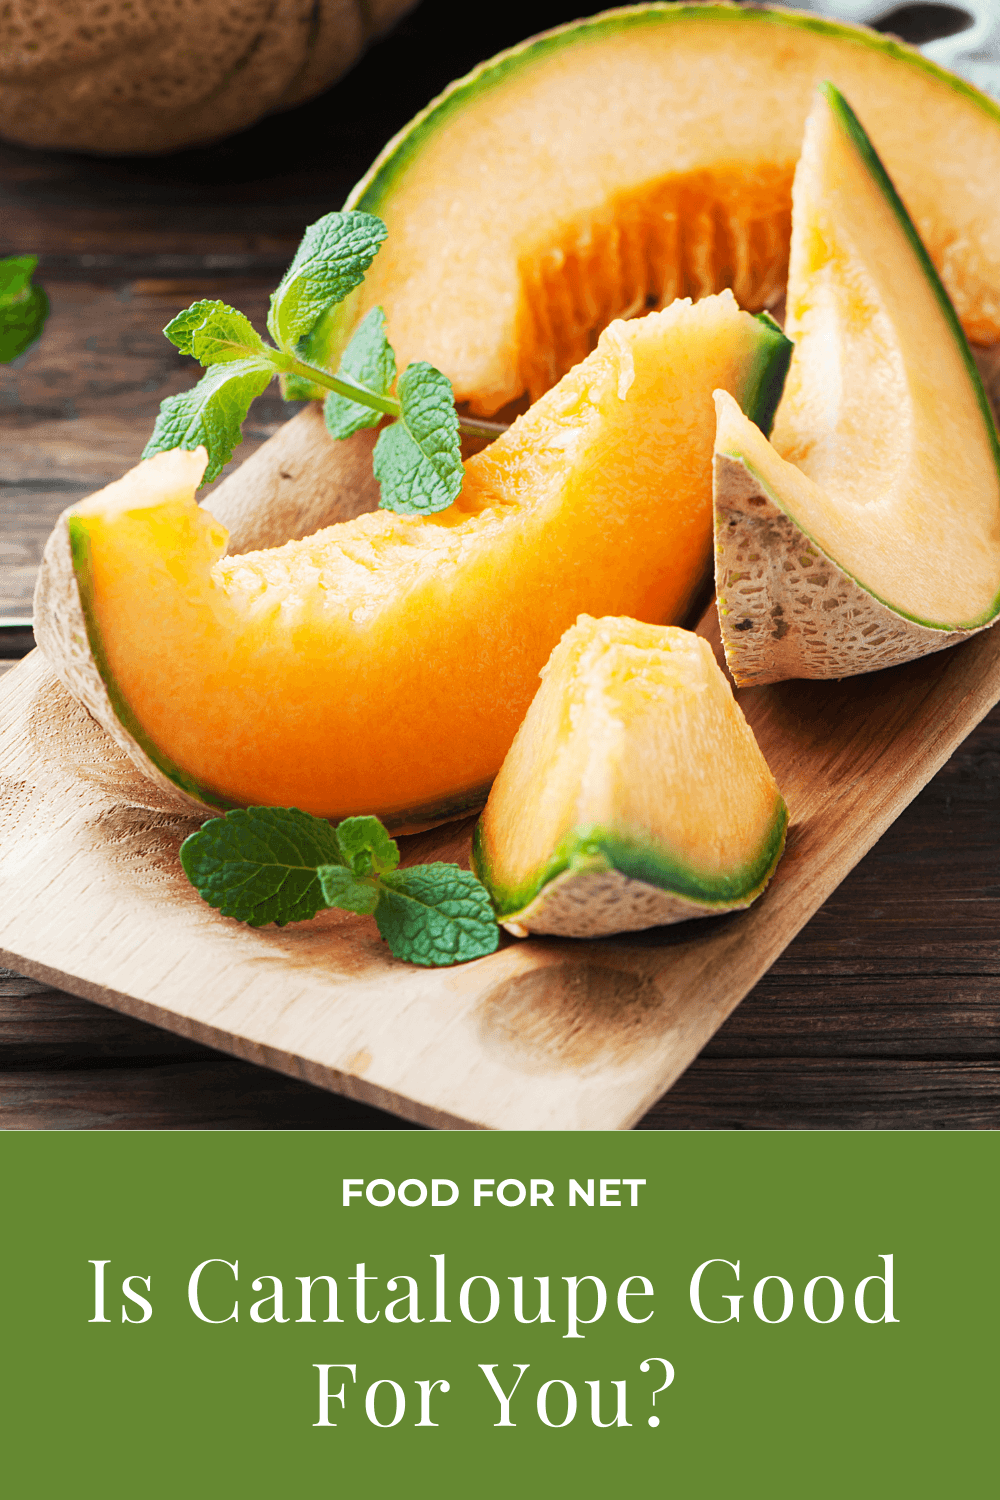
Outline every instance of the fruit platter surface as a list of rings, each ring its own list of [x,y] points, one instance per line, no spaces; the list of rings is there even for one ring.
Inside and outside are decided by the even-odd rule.
[[[0,1126],[390,1126],[572,1129],[689,1126],[989,1126],[998,1123],[996,835],[1000,634],[987,630],[953,648],[861,676],[743,686],[736,698],[790,810],[787,850],[765,895],[746,911],[592,940],[503,934],[497,951],[452,968],[422,969],[392,956],[370,917],[329,909],[311,921],[251,929],[208,908],[181,874],[176,851],[202,820],[148,779],[63,688],[38,650],[15,663],[31,636],[7,631],[0,671],[0,966],[0,1068]],[[563,15],[508,16],[493,36],[431,49],[436,7],[425,4],[334,92],[221,147],[150,161],[82,160],[0,146],[3,255],[36,253],[54,309],[45,342],[0,375],[4,392],[3,620],[27,617],[42,545],[59,512],[136,464],[162,398],[190,387],[190,368],[158,333],[194,297],[220,297],[263,325],[266,296],[288,263],[303,226],[341,202],[378,148],[441,85],[492,51]],[[300,496],[323,467],[327,524],[368,508],[356,463],[372,443],[360,432],[333,462],[316,403],[296,413],[274,386],[254,402],[237,455],[205,498],[245,551],[259,545],[246,496],[268,484]],[[399,838],[402,870],[440,859],[469,867],[474,814]],[[528,360],[526,382],[544,390],[587,351],[571,347],[547,373]],[[723,661],[715,603],[689,622]],[[973,343],[993,401],[1000,387],[997,350]],[[967,317],[978,331],[1000,316],[982,296]],[[437,72],[413,68],[422,47]]]

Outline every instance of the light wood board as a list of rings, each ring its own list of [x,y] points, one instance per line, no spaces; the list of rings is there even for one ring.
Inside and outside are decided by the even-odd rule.
[[[905,667],[840,683],[789,683],[743,691],[739,698],[789,803],[793,821],[785,856],[765,897],[745,913],[599,942],[510,939],[491,957],[451,970],[420,970],[391,958],[371,919],[331,911],[293,928],[249,930],[207,908],[183,877],[175,856],[181,839],[198,824],[177,814],[54,680],[37,651],[0,682],[0,964],[245,1058],[435,1126],[554,1129],[627,1128],[668,1088],[806,921],[1000,696],[1000,630]],[[467,858],[472,819],[403,840],[405,862]]]

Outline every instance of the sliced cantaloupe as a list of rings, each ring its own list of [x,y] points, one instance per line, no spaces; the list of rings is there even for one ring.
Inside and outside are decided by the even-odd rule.
[[[560,640],[541,676],[543,681],[500,771],[473,839],[473,867],[490,892],[500,921],[518,936],[533,932],[592,938],[747,907],[765,888],[783,851],[788,810],[708,642],[687,631],[619,618],[582,618]]]
[[[149,774],[200,805],[287,804],[330,818],[373,812],[397,830],[430,824],[483,804],[553,646],[580,610],[626,612],[655,621],[681,620],[711,564],[712,388],[722,385],[768,428],[788,360],[789,344],[774,323],[740,311],[729,293],[608,328],[598,349],[493,445],[467,462],[463,490],[453,507],[432,516],[369,513],[274,550],[223,558],[227,533],[193,500],[202,460],[179,451],[152,459],[61,517],[46,552],[34,611],[40,644],[65,682]]]
[[[859,122],[838,92],[826,85],[810,116],[796,179],[787,327],[796,345],[771,444],[720,392],[716,458],[716,572],[722,632],[730,669],[738,683],[775,681],[785,677],[841,677],[903,662],[949,645],[992,622],[1000,609],[1000,450],[990,411],[960,326],[912,225]]]
[[[607,322],[686,295],[698,297],[729,286],[747,309],[767,307],[784,285],[789,243],[791,183],[816,83],[832,78],[861,112],[972,338],[986,344],[1000,339],[1000,105],[889,37],[809,16],[753,6],[667,4],[631,7],[572,24],[501,54],[453,85],[391,141],[345,205],[378,214],[389,225],[389,238],[361,289],[317,331],[311,357],[335,367],[337,352],[368,308],[382,304],[400,364],[426,358],[450,375],[459,399],[486,416],[528,392],[534,400],[587,353]]]

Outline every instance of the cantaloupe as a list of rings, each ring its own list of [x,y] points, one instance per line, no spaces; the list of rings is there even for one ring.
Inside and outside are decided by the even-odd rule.
[[[473,868],[490,892],[499,918],[517,936],[532,932],[594,938],[747,907],[767,886],[783,850],[789,814],[773,777],[707,641],[685,630],[623,619],[583,617],[563,636],[542,673],[543,681],[498,775],[473,840]]]
[[[771,443],[720,392],[716,458],[716,572],[720,619],[729,668],[741,685],[796,677],[839,677],[890,666],[942,648],[991,623],[1000,612],[1000,446],[982,386],[957,319],[914,229],[855,114],[839,93],[827,84],[810,115],[795,183],[787,326],[796,346]]]
[[[312,98],[354,64],[370,40],[387,30],[414,0],[165,0],[15,0],[0,7],[0,136],[30,146],[101,153],[128,154],[168,151],[222,138],[270,113]]]
[[[227,533],[193,500],[205,452],[160,454],[61,517],[46,550],[34,607],[38,641],[62,679],[147,773],[195,806],[292,805],[325,817],[374,812],[396,830],[434,823],[481,805],[534,693],[537,675],[562,633],[581,611],[627,613],[656,622],[681,620],[711,563],[712,389],[730,390],[754,419],[768,429],[789,356],[789,344],[774,323],[739,310],[730,292],[608,328],[597,350],[490,447],[467,462],[463,490],[453,506],[432,516],[369,513],[271,551],[223,558]]]
[[[753,6],[667,4],[615,10],[531,39],[454,83],[387,146],[345,205],[382,216],[390,238],[361,289],[317,330],[309,349],[315,362],[329,364],[367,309],[382,304],[399,360],[428,359],[451,377],[459,400],[486,417],[528,392],[533,400],[585,355],[606,323],[686,295],[697,297],[731,286],[742,306],[757,310],[781,295],[787,268],[792,178],[816,84],[832,78],[862,115],[972,339],[987,344],[1000,339],[1000,105],[888,36],[802,14]]]

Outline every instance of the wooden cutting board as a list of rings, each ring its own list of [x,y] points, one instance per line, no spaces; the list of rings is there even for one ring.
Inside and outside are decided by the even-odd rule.
[[[742,691],[738,697],[791,808],[792,822],[786,854],[766,895],[747,912],[599,942],[505,939],[497,954],[455,969],[423,971],[391,958],[371,919],[331,911],[304,925],[253,931],[218,915],[186,883],[176,857],[180,842],[198,823],[178,813],[61,688],[37,651],[0,681],[0,964],[242,1057],[431,1125],[454,1128],[627,1129],[669,1087],[796,933],[1000,697],[1000,629],[908,666],[838,683],[793,682]],[[305,413],[262,449],[211,501],[233,527],[252,520],[248,497],[306,480],[322,449]],[[467,862],[473,819],[402,840],[405,864],[440,858]],[[335,507],[368,508],[333,482]],[[312,528],[313,514],[281,525]]]

